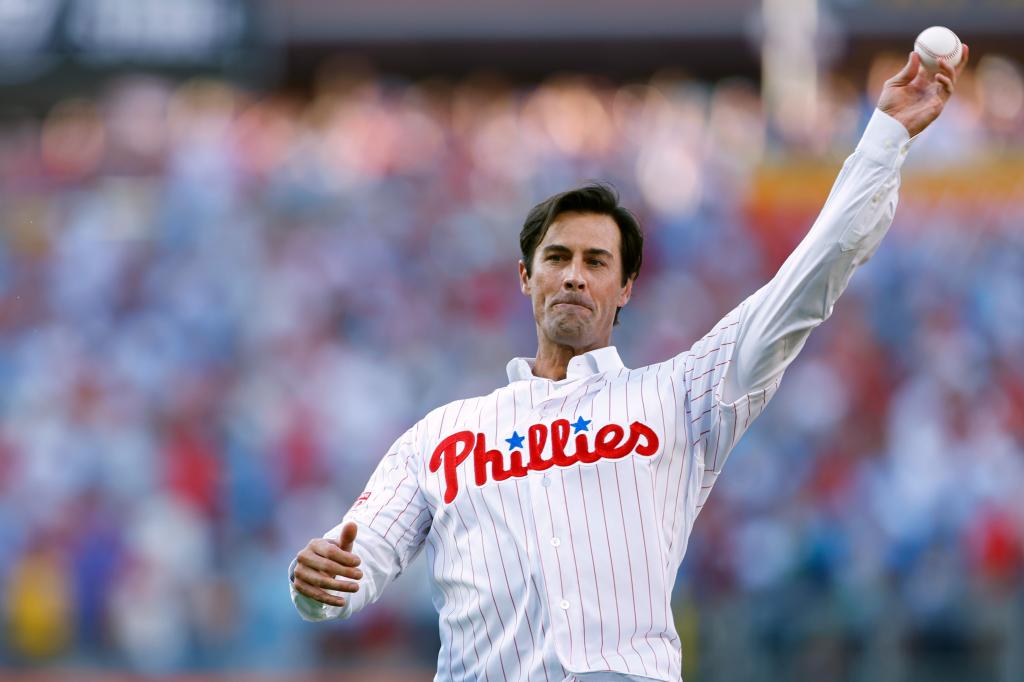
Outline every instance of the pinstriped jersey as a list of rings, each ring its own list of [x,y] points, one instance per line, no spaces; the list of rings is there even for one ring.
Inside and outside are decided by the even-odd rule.
[[[323,605],[291,591],[297,606],[305,618],[347,617],[371,602],[423,549],[430,568],[433,601],[439,613],[441,641],[436,680],[587,680],[589,675],[612,673],[625,680],[680,680],[681,651],[670,608],[671,591],[695,521],[736,442],[773,397],[786,367],[801,349],[810,331],[828,317],[856,267],[872,255],[894,216],[900,167],[909,142],[904,128],[877,110],[856,152],[847,161],[819,219],[776,277],[726,316],[687,351],[664,362],[628,370],[611,345],[570,359],[565,380],[554,381],[533,376],[531,359],[517,358],[508,364],[509,383],[486,396],[454,401],[429,413],[395,442],[342,522],[325,536],[338,538],[342,524],[353,520],[360,526],[354,551],[363,558],[364,577],[344,608]]]
[[[774,393],[776,383],[727,405],[721,399],[722,380],[729,365],[741,311],[735,311],[691,351],[666,362],[633,370],[625,368],[613,346],[573,358],[573,370],[563,382],[530,377],[527,359],[510,362],[511,383],[487,396],[454,402],[430,413],[396,444],[349,515],[360,527],[378,530],[384,543],[417,549],[423,542],[435,582],[434,601],[442,621],[441,679],[561,679],[569,671],[610,670],[657,679],[676,679],[681,668],[680,647],[669,606],[671,592],[692,524],[732,446]],[[415,549],[398,560],[404,566],[411,560]]]

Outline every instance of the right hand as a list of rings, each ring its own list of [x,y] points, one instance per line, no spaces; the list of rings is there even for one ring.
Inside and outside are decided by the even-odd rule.
[[[969,61],[970,51],[967,45],[962,45],[962,59],[955,68],[940,58],[938,73],[931,73],[924,68],[917,53],[911,52],[907,63],[902,70],[886,82],[878,102],[878,108],[904,125],[911,137],[916,136],[931,124],[943,110],[946,103],[953,94],[957,80]]]
[[[338,579],[337,575],[356,580],[362,579],[362,571],[356,567],[361,563],[360,558],[351,551],[358,528],[353,521],[343,525],[340,538],[337,542],[323,538],[314,538],[298,553],[293,583],[295,588],[299,593],[325,604],[342,607],[346,604],[345,598],[328,593],[326,589],[352,593],[358,591],[359,583]]]

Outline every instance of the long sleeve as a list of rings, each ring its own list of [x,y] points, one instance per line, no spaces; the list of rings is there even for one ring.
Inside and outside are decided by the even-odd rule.
[[[846,161],[816,222],[770,282],[736,307],[688,351],[670,360],[683,416],[685,435],[701,468],[700,487],[696,493],[694,514],[703,506],[734,446],[775,394],[784,371],[802,349],[811,331],[829,317],[836,301],[846,287],[856,267],[868,260],[878,247],[892,221],[896,208],[900,169],[910,144],[906,129],[896,120],[876,109],[854,153]]]
[[[350,521],[356,522],[358,529],[352,552],[360,557],[363,577],[359,582],[361,588],[355,593],[331,592],[347,599],[344,607],[327,605],[300,594],[290,585],[291,598],[299,613],[305,620],[314,621],[336,618],[347,618],[378,599],[386,587],[399,576],[421,550],[433,518],[432,511],[420,488],[422,460],[418,455],[416,436],[419,427],[414,427],[396,441],[370,478],[366,488],[339,524],[322,536],[336,541],[340,536],[342,527]]]
[[[876,109],[855,151],[846,161],[816,222],[773,279],[741,306],[733,362],[725,377],[723,401],[731,402],[773,383],[801,350],[811,331],[831,315],[835,302],[845,289],[855,269],[873,255],[892,222],[898,199],[899,173],[911,142],[904,126],[888,115]]]

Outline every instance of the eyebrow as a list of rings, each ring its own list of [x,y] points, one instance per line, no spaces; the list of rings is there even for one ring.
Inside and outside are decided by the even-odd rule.
[[[593,247],[584,250],[584,255],[601,256],[611,258],[615,257],[612,253],[604,249]],[[572,251],[569,247],[559,244],[551,244],[542,249],[542,253],[554,252],[554,251],[571,253]]]

